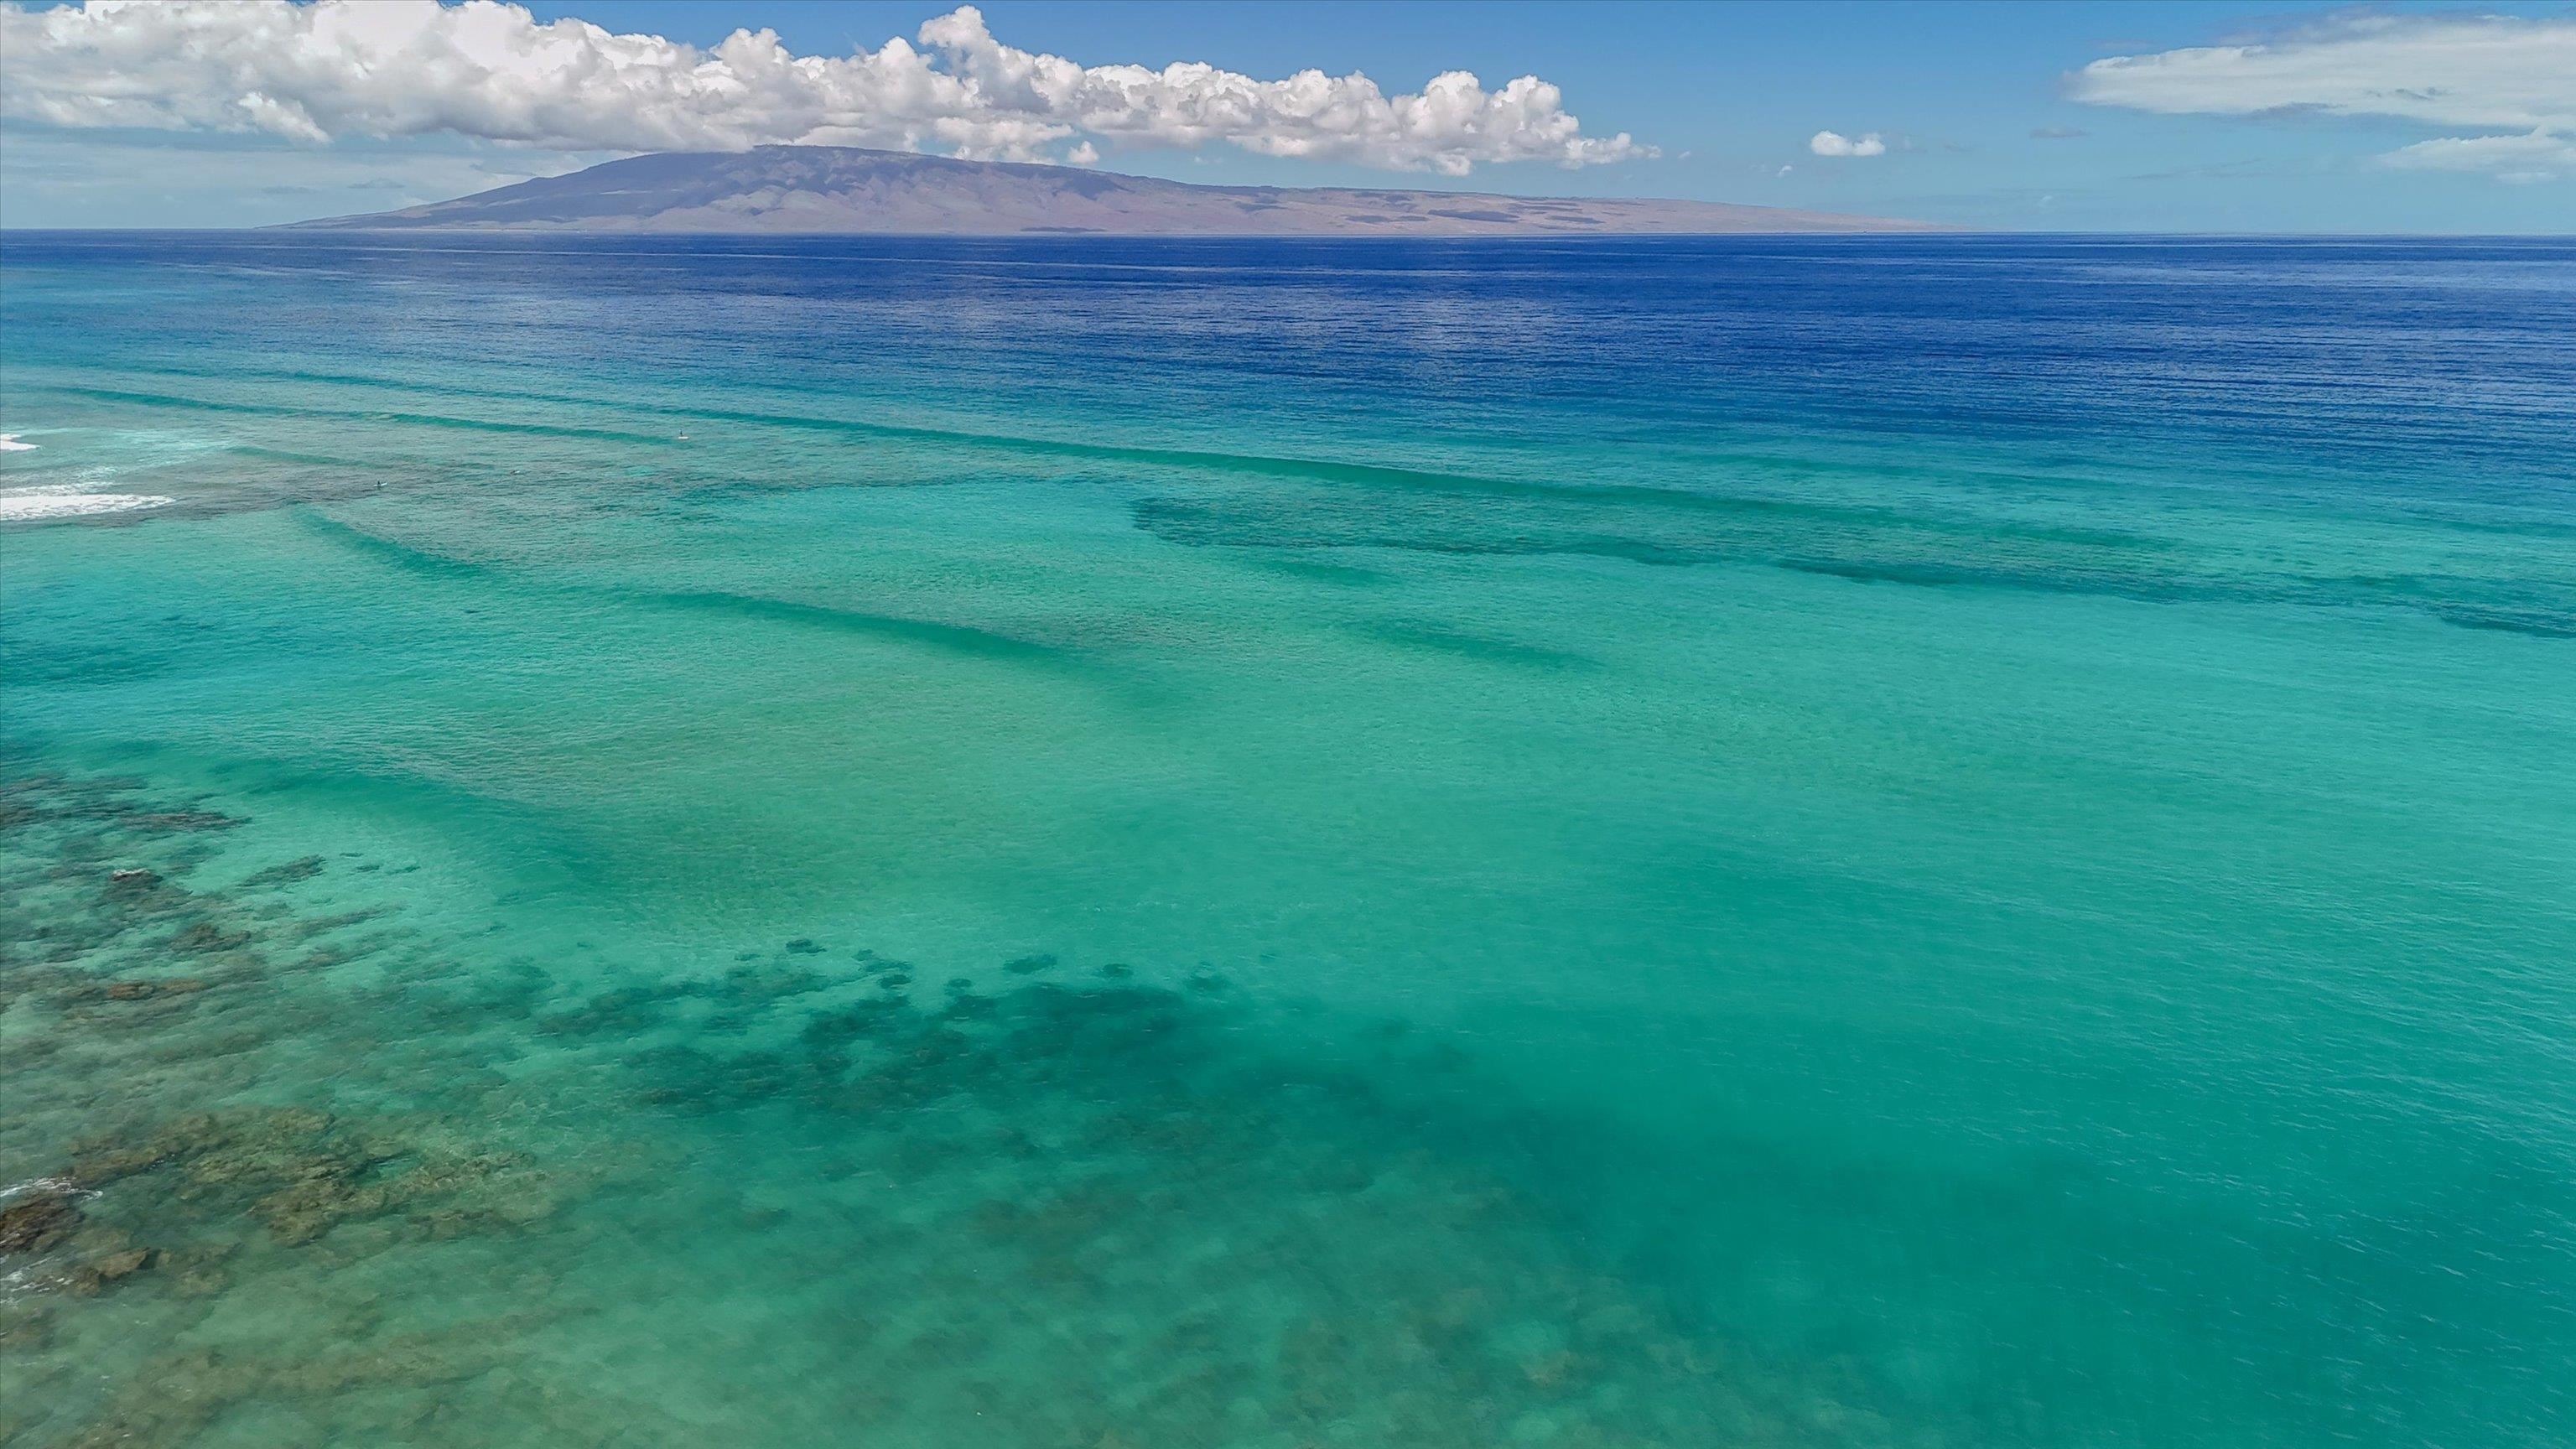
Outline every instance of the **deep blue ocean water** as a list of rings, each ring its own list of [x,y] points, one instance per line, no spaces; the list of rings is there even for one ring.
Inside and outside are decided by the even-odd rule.
[[[39,1444],[789,1444],[1109,1446],[2559,1446],[2576,1430],[2576,246],[2575,242],[1916,237],[1407,242],[776,239],[0,234],[0,435],[1,662],[0,1435]]]

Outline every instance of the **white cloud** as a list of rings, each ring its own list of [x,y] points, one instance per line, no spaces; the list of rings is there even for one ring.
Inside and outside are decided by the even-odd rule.
[[[1068,139],[1097,159],[1093,138],[1142,146],[1233,145],[1259,153],[1464,176],[1478,163],[1537,159],[1573,168],[1656,155],[1626,135],[1586,136],[1554,85],[1527,75],[1489,92],[1471,72],[1444,72],[1414,94],[1385,95],[1369,77],[1308,71],[1269,81],[1199,63],[1090,66],[1001,44],[970,5],[922,25],[918,47],[898,37],[846,56],[796,56],[770,31],[736,31],[708,51],[648,34],[615,34],[574,18],[539,25],[523,7],[481,0],[443,6],[435,0],[172,0],[140,5],[98,1],[36,12],[0,3],[0,116],[57,126],[260,132],[317,144],[337,137],[447,134],[568,151],[734,150],[765,143],[872,144],[988,158],[1037,159]]]
[[[2400,148],[2379,158],[2384,164],[2400,168],[2485,173],[2511,183],[2528,184],[2576,174],[2576,137],[2537,130],[2525,134],[2435,139]]]
[[[1873,132],[1853,139],[1829,130],[1816,132],[1809,142],[1809,149],[1815,155],[1827,157],[1872,157],[1884,154],[1887,148],[1880,134]]]
[[[2381,158],[2393,166],[2484,171],[2522,181],[2575,172],[2566,155],[2576,143],[2576,19],[2369,16],[2342,20],[2259,44],[2194,48],[2096,61],[2067,77],[2067,92],[2079,101],[2170,114],[2252,115],[2275,112],[2386,117],[2443,127],[2509,132],[2439,139],[2402,148]]]

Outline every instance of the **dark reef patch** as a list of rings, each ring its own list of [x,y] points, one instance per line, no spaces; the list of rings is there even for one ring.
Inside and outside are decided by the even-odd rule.
[[[966,656],[1029,663],[1059,662],[1071,657],[1051,645],[962,624],[898,616],[782,599],[709,591],[659,593],[643,597],[645,601],[661,607],[823,627]]]
[[[1844,1390],[1749,1363],[1598,1257],[1548,1193],[1547,1127],[1444,1042],[1402,1030],[1348,1033],[1267,1010],[1211,966],[1077,969],[1041,950],[916,993],[913,966],[861,948],[833,961],[810,936],[687,976],[619,977],[502,955],[487,937],[349,928],[387,916],[385,901],[304,915],[272,887],[318,877],[312,856],[196,890],[197,841],[158,828],[131,784],[0,780],[0,1029],[43,1046],[10,1059],[0,1153],[38,1173],[0,1200],[0,1252],[27,1268],[0,1302],[0,1434],[51,1444],[175,1446],[255,1421],[299,1442],[673,1442],[689,1433],[644,1386],[605,1391],[587,1358],[548,1355],[678,1281],[731,1296],[708,1315],[760,1313],[759,1352],[712,1337],[686,1360],[749,1382],[775,1354],[805,1355],[794,1395],[728,1426],[729,1442],[800,1442],[849,1423],[936,1443],[969,1431],[1027,1444],[1377,1442],[1461,1449],[1522,1440],[1596,1449],[1771,1441]]]
[[[1501,665],[1557,670],[1595,668],[1599,663],[1589,655],[1487,635],[1410,622],[1388,620],[1363,626],[1368,635],[1402,647]]]
[[[256,871],[239,882],[241,889],[258,889],[301,882],[320,874],[326,865],[324,859],[318,855],[310,855]]]
[[[2158,536],[1954,514],[1836,506],[1666,489],[1416,482],[1400,488],[1356,489],[1285,481],[1266,489],[1148,495],[1130,505],[1135,527],[1178,544],[1273,552],[1271,567],[1290,567],[1299,552],[1364,549],[1453,556],[1599,557],[1650,565],[1755,564],[1856,583],[2109,597],[2141,601],[2413,609],[2462,627],[2557,637],[2576,636],[2576,593],[2563,582],[2518,578],[2511,586],[2517,600],[2540,589],[2543,602],[2490,607],[2478,601],[2500,585],[2479,578],[2389,580],[2350,576],[2340,558],[2276,554],[2221,561]],[[1304,570],[1321,579],[1347,563],[1308,563]]]

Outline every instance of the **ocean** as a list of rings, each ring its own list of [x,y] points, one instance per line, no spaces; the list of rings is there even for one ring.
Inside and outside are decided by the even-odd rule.
[[[0,245],[0,907],[0,1440],[31,1445],[808,1446],[1047,1449],[2563,1446],[2576,1437],[2576,242],[1920,237],[1379,241],[940,240],[12,233]]]

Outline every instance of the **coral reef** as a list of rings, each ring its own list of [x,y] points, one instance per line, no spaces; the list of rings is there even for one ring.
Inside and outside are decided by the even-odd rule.
[[[1,789],[0,1028],[13,1048],[0,1152],[40,1173],[0,1197],[0,1439],[75,1446],[179,1446],[204,1440],[489,1445],[821,1442],[859,1431],[884,1444],[1193,1445],[1288,1449],[1331,1443],[1636,1449],[1720,1443],[1896,1444],[1853,1384],[1748,1362],[1586,1247],[1528,1143],[1548,1130],[1436,1040],[1271,1011],[1206,963],[1141,968],[1038,951],[944,970],[922,991],[908,962],[807,934],[690,973],[514,957],[496,937],[407,926],[388,873],[239,859],[240,817],[193,802],[154,806],[119,783],[16,779]]]

